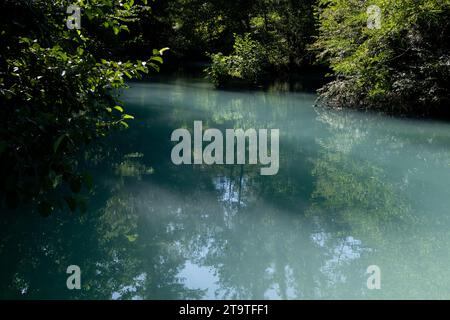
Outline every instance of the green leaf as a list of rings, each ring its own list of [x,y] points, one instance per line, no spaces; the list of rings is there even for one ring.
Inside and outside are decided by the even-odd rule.
[[[126,122],[122,121],[120,121],[120,124],[124,126],[125,128],[129,128],[129,126]]]
[[[159,63],[163,64],[163,59],[159,56],[155,56],[151,58],[150,59],[150,60],[159,62]]]
[[[125,69],[123,72],[130,80],[132,78],[131,74],[127,71]]]
[[[162,55],[163,55],[164,52],[169,50],[171,50],[167,47],[164,48],[159,50],[159,54]]]
[[[134,116],[126,114],[123,116],[123,119],[134,119]]]
[[[115,109],[122,113],[124,110],[121,106],[115,106],[114,109]]]
[[[150,68],[151,67],[158,72],[160,71],[160,68],[157,64],[153,63],[149,63]]]

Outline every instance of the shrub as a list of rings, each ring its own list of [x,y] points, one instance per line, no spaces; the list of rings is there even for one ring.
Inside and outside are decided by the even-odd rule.
[[[346,106],[369,109],[378,109],[392,113],[419,114],[447,113],[450,100],[450,2],[435,0],[394,0],[390,1],[380,0],[373,1],[349,0],[321,0],[319,10],[320,34],[314,46],[319,52],[319,57],[331,66],[336,77],[335,81],[320,90],[322,101],[332,106]],[[366,12],[368,7],[374,4],[381,8],[381,29],[371,29],[367,27],[368,16]]]
[[[89,188],[91,181],[90,175],[78,172],[76,157],[88,143],[107,134],[113,128],[128,127],[127,121],[134,117],[126,114],[113,94],[114,90],[126,87],[125,78],[137,78],[151,68],[157,69],[162,61],[161,52],[156,50],[148,61],[116,61],[110,58],[98,38],[105,34],[118,35],[121,30],[128,30],[127,26],[119,21],[132,19],[136,6],[132,0],[117,2],[102,0],[78,3],[83,10],[85,27],[80,30],[65,28],[66,8],[71,2],[63,0],[46,1],[4,0],[0,5],[1,12],[9,12],[0,23],[0,121],[0,208],[3,203],[12,208],[25,203],[36,204],[41,214],[47,216],[56,209],[67,207],[74,212],[78,208],[83,211],[85,206],[78,194],[83,186]]]
[[[221,86],[234,79],[239,79],[251,84],[257,84],[266,73],[268,64],[269,56],[267,50],[257,41],[252,39],[251,34],[245,34],[244,36],[236,35],[232,55],[226,56],[221,53],[211,54],[212,64],[206,71],[209,78],[216,86]]]

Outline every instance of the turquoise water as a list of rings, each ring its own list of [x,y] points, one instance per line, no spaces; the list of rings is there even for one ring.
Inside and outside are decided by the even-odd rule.
[[[450,298],[450,124],[431,121],[396,119],[372,114],[314,108],[315,94],[297,91],[282,83],[261,91],[220,91],[200,79],[175,78],[152,82],[133,83],[121,98],[127,111],[136,117],[128,130],[118,133],[87,150],[79,162],[92,172],[96,185],[90,197],[88,211],[85,215],[61,213],[46,219],[20,212],[6,218],[1,224],[2,235],[0,245],[1,272],[0,279],[0,298],[122,299],[383,299]],[[194,120],[202,120],[204,126],[223,130],[231,128],[280,129],[280,166],[276,176],[261,176],[259,165],[173,165],[170,156],[174,143],[170,141],[171,132],[179,127],[192,130]],[[81,267],[81,290],[68,290],[66,269],[70,264]],[[381,290],[368,290],[366,269],[373,264],[381,269]]]

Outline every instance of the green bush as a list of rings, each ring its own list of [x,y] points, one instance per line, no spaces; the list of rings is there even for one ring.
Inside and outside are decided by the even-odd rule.
[[[235,41],[232,54],[228,56],[225,56],[221,53],[211,54],[212,64],[206,71],[209,78],[216,86],[221,86],[234,79],[239,79],[251,84],[257,84],[265,74],[268,65],[269,57],[267,50],[257,41],[252,39],[251,34],[246,34],[243,36],[235,35]]]
[[[229,73],[231,69],[231,64],[230,62],[232,58],[231,56],[225,56],[221,53],[220,53],[210,55],[212,61],[211,66],[208,68],[206,70],[208,78],[212,81],[215,86],[218,87],[228,82],[231,77]]]
[[[448,113],[450,102],[450,0],[373,0],[369,1],[353,0],[321,0],[318,10],[320,25],[320,34],[314,46],[319,51],[319,57],[332,67],[336,79],[321,90],[320,97],[325,104],[338,107],[348,106],[358,108],[383,110],[392,113],[417,114]],[[371,5],[377,5],[381,10],[381,28],[368,28],[367,23],[368,19],[367,8]]]
[[[4,0],[0,5],[0,10],[6,13],[0,23],[0,143],[0,205],[4,203],[10,207],[25,203],[36,204],[41,214],[48,215],[58,208],[68,207],[73,211],[86,208],[79,194],[83,186],[90,187],[91,181],[89,175],[78,172],[75,154],[81,152],[86,144],[107,134],[111,129],[126,127],[132,116],[126,114],[113,95],[115,89],[126,87],[124,79],[137,77],[151,68],[158,69],[162,60],[160,51],[150,52],[148,61],[117,61],[111,58],[99,39],[108,34],[118,36],[122,30],[129,30],[123,21],[132,21],[140,6],[132,0],[111,1],[105,0],[77,1],[83,12],[82,29],[68,29],[66,25],[66,8],[73,2],[61,0]]]

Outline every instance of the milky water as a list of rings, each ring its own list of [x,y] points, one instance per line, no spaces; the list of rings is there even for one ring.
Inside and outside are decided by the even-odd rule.
[[[2,222],[0,298],[169,299],[382,299],[450,298],[450,124],[431,121],[396,119],[379,115],[314,108],[315,94],[292,89],[286,84],[280,83],[264,90],[217,90],[202,79],[172,78],[158,81],[135,83],[121,96],[127,112],[135,116],[128,130],[120,132],[88,149],[79,162],[93,174],[96,186],[89,197],[88,211],[85,215],[61,213],[46,219],[29,215],[25,211]],[[193,129],[194,120],[202,121],[205,128],[280,129],[279,173],[273,176],[260,176],[260,165],[173,165],[170,155],[175,143],[170,141],[171,132],[178,128]],[[80,266],[82,273],[82,289],[70,291],[66,287],[66,267],[73,264]],[[367,267],[377,265],[381,272],[381,289],[370,290],[367,285]]]

